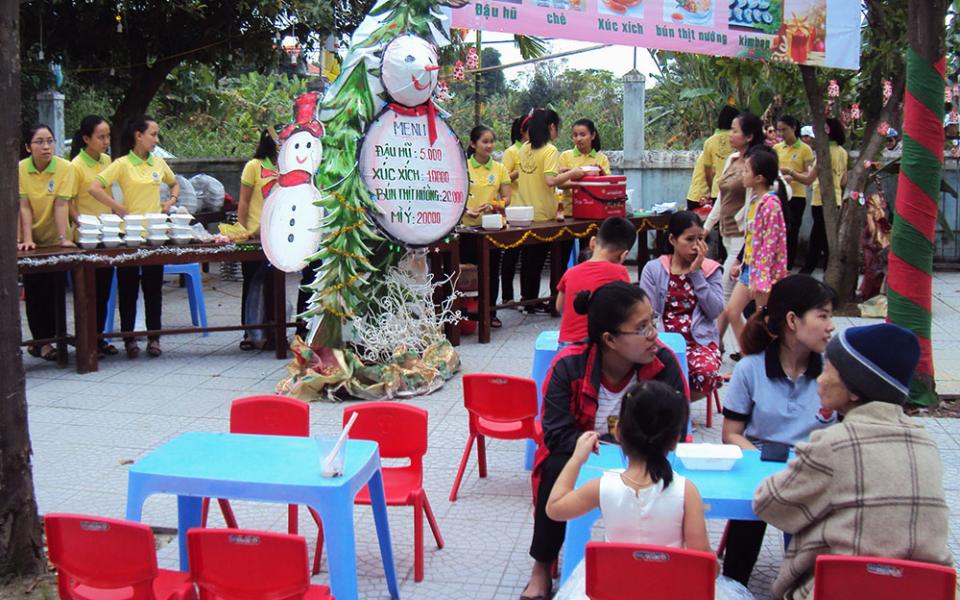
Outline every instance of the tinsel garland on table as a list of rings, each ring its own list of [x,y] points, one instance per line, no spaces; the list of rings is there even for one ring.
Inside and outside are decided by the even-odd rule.
[[[133,252],[110,255],[95,253],[74,253],[62,254],[40,257],[23,257],[17,259],[18,267],[28,267],[32,268],[86,262],[108,265],[114,265],[155,256],[214,255],[237,251],[261,249],[259,245],[224,244],[220,246],[203,246],[199,247],[181,246],[170,246],[139,249]]]

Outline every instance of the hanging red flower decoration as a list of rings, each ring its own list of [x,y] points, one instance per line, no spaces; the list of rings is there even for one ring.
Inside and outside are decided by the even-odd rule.
[[[465,78],[464,65],[462,61],[458,60],[454,66],[453,77],[458,81],[463,81]]]
[[[475,47],[470,47],[467,52],[466,59],[466,68],[472,70],[479,68],[479,56]]]
[[[883,85],[883,105],[885,106],[889,101],[892,96],[892,81],[884,79],[882,83]]]
[[[836,80],[830,80],[827,91],[830,98],[835,98],[839,97],[840,93],[840,89],[838,84]]]
[[[853,103],[850,108],[851,118],[855,121],[860,120],[862,115],[861,110],[859,103]]]

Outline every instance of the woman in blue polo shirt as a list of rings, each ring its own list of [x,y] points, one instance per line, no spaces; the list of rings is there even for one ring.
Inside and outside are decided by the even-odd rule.
[[[744,357],[736,366],[724,400],[723,442],[754,450],[771,441],[792,446],[807,439],[812,432],[838,422],[835,411],[822,408],[816,381],[823,368],[822,356],[834,330],[832,315],[838,300],[835,291],[821,282],[807,275],[792,275],[776,283],[772,288],[767,305],[759,310],[748,320],[739,343]],[[761,521],[732,521],[728,525],[723,574],[746,586],[762,545],[766,524]]]

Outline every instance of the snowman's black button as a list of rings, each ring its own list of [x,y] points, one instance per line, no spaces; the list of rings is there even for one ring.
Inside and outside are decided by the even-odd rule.
[[[288,242],[291,242],[291,244],[294,240],[294,235],[292,234],[291,233],[288,237]]]
[[[290,219],[290,221],[289,223],[291,227],[295,225],[295,219]]]

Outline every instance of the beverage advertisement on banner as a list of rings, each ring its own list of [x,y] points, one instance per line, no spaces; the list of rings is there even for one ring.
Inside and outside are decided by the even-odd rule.
[[[672,51],[850,69],[859,69],[860,37],[860,2],[853,0],[471,0],[466,6],[452,11],[452,27],[642,47]]]

